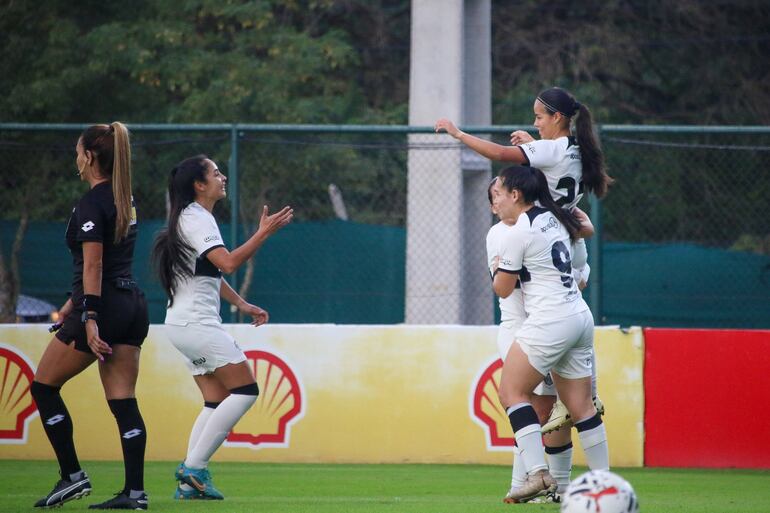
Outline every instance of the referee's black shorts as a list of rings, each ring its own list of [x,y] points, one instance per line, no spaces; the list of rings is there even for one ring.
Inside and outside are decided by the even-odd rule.
[[[127,286],[123,284],[119,286],[116,281],[104,281],[102,285],[102,304],[97,323],[99,328],[99,337],[111,346],[117,344],[131,345],[140,347],[148,334],[149,326],[149,318],[146,300],[143,292],[134,284]],[[65,319],[61,328],[56,332],[56,337],[65,344],[75,341],[75,349],[91,354],[91,351],[87,343],[85,326],[81,319],[82,313],[82,306],[77,306]]]

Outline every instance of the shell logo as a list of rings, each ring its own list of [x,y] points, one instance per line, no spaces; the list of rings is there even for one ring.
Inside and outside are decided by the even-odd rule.
[[[256,379],[260,393],[254,405],[241,419],[226,439],[225,445],[255,449],[270,447],[288,447],[289,443],[291,426],[304,416],[304,391],[297,377],[289,365],[281,358],[270,352],[258,350],[244,351]]]
[[[498,399],[498,393],[503,363],[501,359],[497,358],[484,367],[482,371],[472,383],[470,397],[470,415],[473,421],[482,427],[485,432],[487,449],[491,451],[509,451],[514,443],[513,433],[507,416]]]
[[[27,442],[28,424],[37,413],[37,408],[31,395],[30,387],[34,378],[33,366],[22,353],[10,346],[0,343],[0,444],[23,444]]]

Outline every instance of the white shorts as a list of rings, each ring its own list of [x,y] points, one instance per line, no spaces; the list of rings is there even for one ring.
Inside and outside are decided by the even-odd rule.
[[[498,350],[501,360],[505,361],[511,345],[515,339],[517,331],[521,328],[519,322],[505,321],[499,325],[497,340],[497,344]],[[535,389],[533,393],[537,395],[552,396],[556,396],[556,390],[550,374],[546,374],[544,380]]]
[[[170,342],[185,356],[185,361],[192,375],[201,375],[213,373],[216,369],[228,364],[240,363],[246,360],[246,356],[229,333],[219,324],[210,324],[190,323],[185,326],[166,324],[165,329]]]
[[[532,322],[532,318],[528,318],[516,334],[516,340],[528,358],[530,364],[543,375],[552,370],[569,380],[592,376],[593,342],[594,322],[590,311],[587,310],[570,316],[550,321],[538,321]]]

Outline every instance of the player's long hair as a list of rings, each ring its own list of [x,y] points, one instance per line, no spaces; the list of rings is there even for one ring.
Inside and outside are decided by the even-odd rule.
[[[525,203],[532,204],[536,201],[554,215],[569,233],[571,240],[576,240],[581,227],[580,221],[570,212],[558,206],[552,198],[545,175],[537,168],[526,166],[511,166],[502,170],[498,178],[505,189],[510,192],[516,189],[522,193]]]
[[[206,168],[205,161],[209,158],[202,154],[184,160],[172,169],[169,179],[168,191],[170,204],[168,220],[168,225],[157,234],[152,251],[152,261],[163,288],[169,300],[169,305],[172,307],[178,279],[193,277],[194,270],[189,263],[189,258],[194,250],[179,232],[179,218],[182,211],[195,200],[194,182],[206,182]]]
[[[609,187],[614,181],[607,173],[603,152],[595,133],[595,129],[591,112],[587,106],[575,100],[572,94],[562,88],[554,87],[541,92],[538,96],[538,100],[544,105],[548,113],[552,115],[559,112],[570,121],[575,119],[575,133],[581,157],[583,180],[586,189],[600,198],[605,196]]]
[[[114,243],[118,242],[126,237],[129,231],[132,215],[131,154],[129,133],[125,125],[120,122],[114,122],[109,125],[93,125],[84,130],[80,137],[81,144],[84,150],[93,152],[99,164],[101,172],[110,177],[117,215],[116,222]]]

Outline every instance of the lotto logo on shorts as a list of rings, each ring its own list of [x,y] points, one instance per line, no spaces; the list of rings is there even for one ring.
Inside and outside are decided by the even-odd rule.
[[[509,451],[513,445],[514,439],[509,420],[499,401],[498,393],[502,371],[503,362],[498,358],[483,367],[477,378],[471,383],[470,398],[470,415],[473,421],[484,430],[487,449],[491,451]]]
[[[27,442],[28,424],[38,411],[30,392],[30,387],[34,377],[34,371],[32,365],[23,353],[19,352],[16,348],[0,343],[0,368],[4,369],[0,381],[0,402],[3,406],[0,410],[0,444],[22,444]]]
[[[297,375],[288,363],[277,355],[267,351],[251,350],[244,353],[255,376],[259,389],[259,395],[255,404],[241,419],[225,441],[224,445],[247,447],[253,449],[283,447],[289,447],[291,427],[304,416],[305,406],[304,407],[305,396],[302,385]]]

